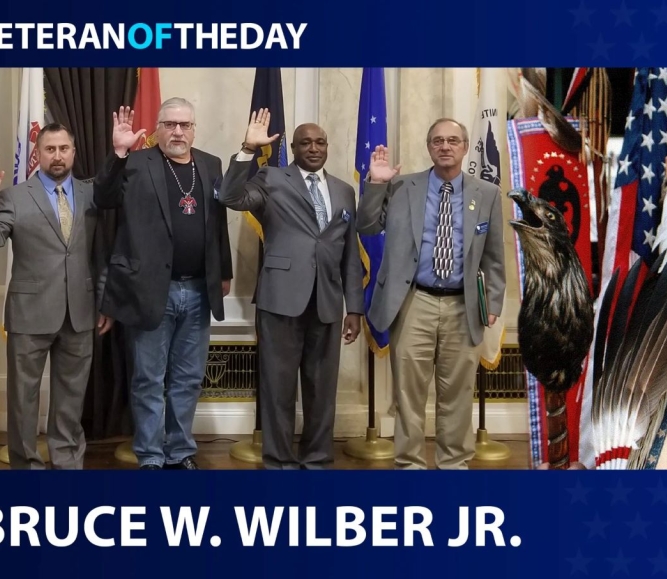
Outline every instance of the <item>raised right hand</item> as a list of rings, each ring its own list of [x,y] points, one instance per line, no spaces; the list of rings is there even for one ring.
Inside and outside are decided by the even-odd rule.
[[[113,126],[112,141],[115,152],[120,157],[124,157],[127,153],[138,141],[142,135],[146,133],[146,129],[142,129],[134,133],[132,127],[134,116],[134,110],[131,110],[129,106],[126,107],[120,106],[118,113],[113,112]]]
[[[400,171],[401,165],[392,168],[389,163],[389,153],[387,148],[382,145],[378,145],[372,153],[369,168],[369,173],[371,182],[378,183],[385,183],[391,181]]]
[[[257,112],[252,111],[250,122],[245,137],[244,141],[246,145],[253,148],[258,148],[274,141],[281,135],[277,134],[269,137],[268,132],[270,121],[270,113],[268,109],[262,109]]]

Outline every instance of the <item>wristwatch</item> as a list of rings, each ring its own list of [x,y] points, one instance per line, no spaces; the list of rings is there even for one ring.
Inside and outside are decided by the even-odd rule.
[[[248,146],[247,145],[244,141],[241,146],[241,150],[244,152],[252,154],[256,153],[256,150],[258,149],[254,149]]]

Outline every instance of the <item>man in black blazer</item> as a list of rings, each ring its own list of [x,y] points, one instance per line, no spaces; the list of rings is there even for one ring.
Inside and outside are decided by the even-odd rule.
[[[157,147],[129,152],[145,131],[132,132],[133,112],[127,106],[114,113],[113,151],[94,181],[94,199],[98,206],[105,209],[120,208],[119,222],[100,311],[126,326],[132,361],[131,404],[135,426],[133,448],[142,469],[176,468],[193,470],[198,468],[194,459],[197,447],[192,434],[192,425],[206,365],[209,344],[211,311],[217,320],[224,320],[223,297],[229,292],[232,264],[225,208],[214,199],[214,183],[222,174],[222,164],[219,158],[191,147],[195,136],[195,114],[193,105],[180,97],[163,102],[158,115]]]

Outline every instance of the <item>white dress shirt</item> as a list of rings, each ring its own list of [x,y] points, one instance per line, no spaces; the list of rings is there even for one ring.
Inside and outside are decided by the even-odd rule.
[[[322,195],[325,203],[327,214],[327,222],[330,222],[332,217],[332,212],[330,195],[323,168],[322,168],[315,172],[319,179],[318,188]],[[308,191],[310,191],[311,183],[310,179],[306,179],[311,173],[297,166],[305,182]]]

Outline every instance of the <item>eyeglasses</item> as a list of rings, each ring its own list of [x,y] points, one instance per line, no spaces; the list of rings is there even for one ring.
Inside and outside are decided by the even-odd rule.
[[[183,131],[191,130],[195,126],[195,122],[187,122],[165,121],[159,121],[159,123],[163,125],[165,129],[170,130],[175,130],[177,126],[180,126]]]
[[[444,145],[445,142],[452,147],[458,146],[465,141],[457,137],[452,137],[444,138],[440,137],[436,137],[431,139],[430,143],[433,147],[438,148]]]

